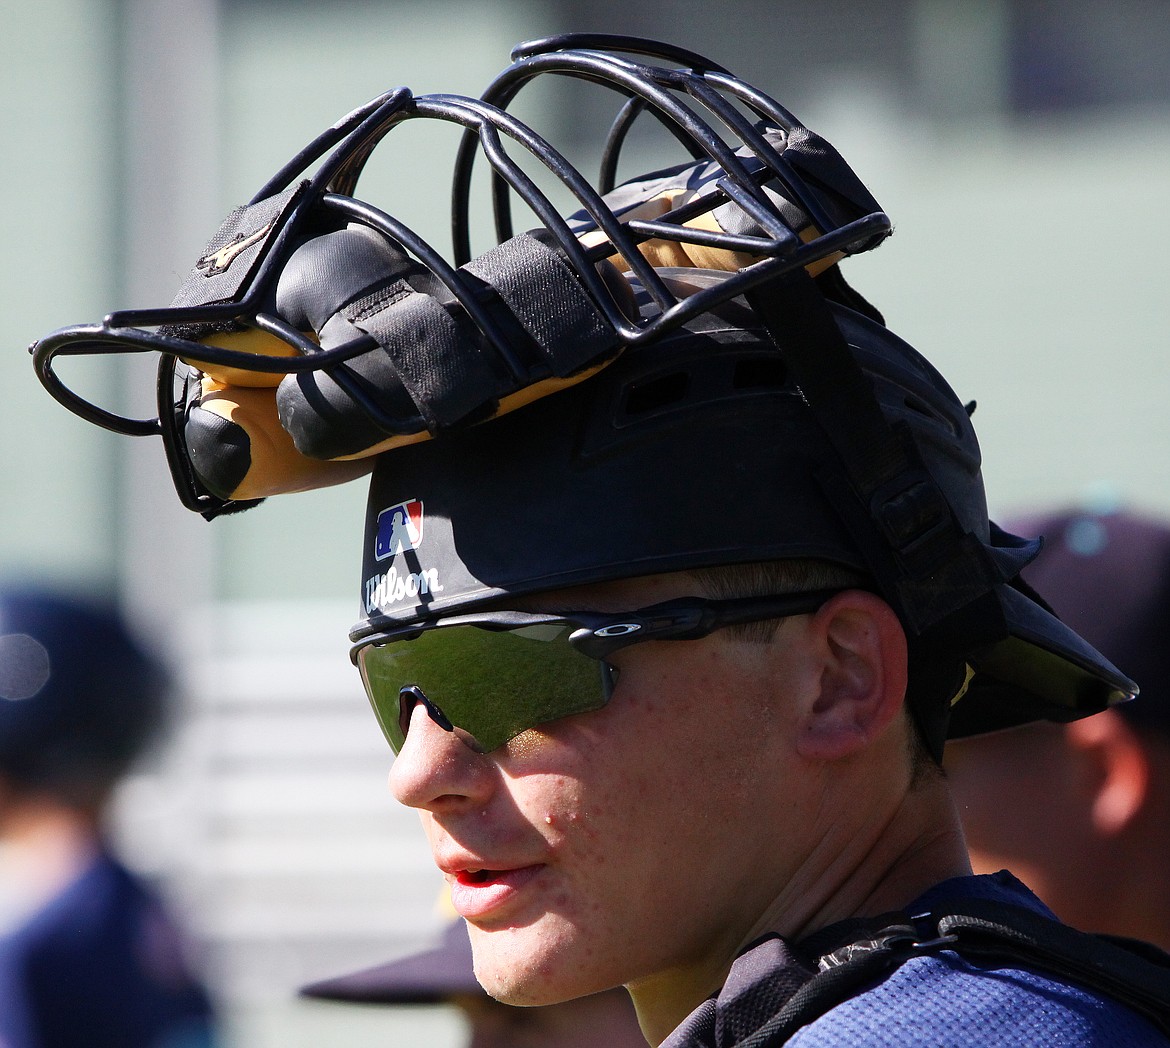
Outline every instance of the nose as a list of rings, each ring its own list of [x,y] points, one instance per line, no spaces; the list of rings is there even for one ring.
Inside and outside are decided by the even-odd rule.
[[[407,806],[435,812],[457,808],[461,805],[483,805],[490,796],[495,779],[494,765],[490,758],[472,751],[454,732],[447,730],[434,720],[424,702],[415,702],[408,715],[408,728],[404,742],[391,767],[389,780],[392,793],[399,802]]]

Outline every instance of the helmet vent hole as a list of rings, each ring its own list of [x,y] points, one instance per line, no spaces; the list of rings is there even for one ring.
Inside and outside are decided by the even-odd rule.
[[[681,371],[657,377],[649,381],[631,384],[626,393],[625,411],[630,415],[639,415],[660,410],[682,400],[687,396],[690,385],[690,375]]]
[[[753,358],[737,360],[733,379],[734,389],[780,389],[788,384],[788,372],[782,360],[775,358]]]

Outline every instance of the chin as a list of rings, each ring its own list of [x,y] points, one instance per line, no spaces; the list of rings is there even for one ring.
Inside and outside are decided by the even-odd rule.
[[[585,996],[614,985],[589,977],[591,973],[584,969],[573,947],[581,945],[534,926],[485,931],[472,925],[469,930],[473,950],[475,975],[485,992],[504,1004],[525,1007],[552,1005]]]

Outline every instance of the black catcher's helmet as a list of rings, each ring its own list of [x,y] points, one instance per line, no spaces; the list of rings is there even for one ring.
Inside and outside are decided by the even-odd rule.
[[[278,376],[273,411],[303,456],[330,461],[376,460],[367,515],[359,644],[383,630],[526,593],[655,572],[792,557],[819,557],[862,570],[900,615],[916,653],[929,652],[970,680],[954,712],[921,704],[915,710],[936,753],[945,737],[1039,718],[1072,719],[1133,695],[1136,686],[1051,615],[1017,579],[1035,549],[988,523],[975,433],[959,400],[929,364],[885,328],[879,314],[844,283],[836,262],[879,243],[891,229],[887,218],[838,153],[766,95],[700,55],[627,37],[572,36],[523,45],[481,99],[393,91],[356,111],[312,143],[225,223],[168,309],[110,314],[102,324],[56,331],[34,347],[39,375],[58,399],[100,424],[129,433],[161,432],[183,501],[208,516],[233,508],[238,461],[212,460],[231,440],[223,427],[200,430],[189,389],[176,391],[176,360]],[[385,211],[353,195],[367,158],[398,124],[421,118],[453,122],[467,129],[455,162],[450,259]],[[549,76],[574,78],[613,92],[620,104],[593,183],[511,108],[529,83]],[[160,351],[159,419],[128,421],[85,402],[61,385],[51,364],[58,353]],[[663,125],[683,150],[681,162],[615,186],[622,145],[640,114]],[[490,167],[497,248],[470,257],[472,165],[481,155]],[[241,352],[233,336],[259,334],[279,342],[278,356]],[[534,166],[572,201],[560,208],[529,173]],[[519,198],[538,227],[517,235],[511,207]]]

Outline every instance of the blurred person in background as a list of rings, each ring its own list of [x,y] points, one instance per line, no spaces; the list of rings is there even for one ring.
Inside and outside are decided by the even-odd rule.
[[[182,937],[157,895],[113,855],[107,835],[107,817],[114,788],[163,723],[169,678],[162,664],[135,640],[113,608],[81,602],[35,586],[0,586],[0,1048],[203,1048],[214,1043],[212,1008],[206,991],[189,966]]]
[[[434,947],[354,974],[313,983],[302,990],[304,997],[368,1004],[419,1005],[449,1004],[458,1007],[466,1021],[469,1035],[466,1048],[647,1048],[627,990],[619,988],[554,1005],[539,1007],[517,1007],[503,1004],[488,996],[474,977],[471,945],[464,920],[452,920]]]
[[[1021,535],[1046,537],[1041,554],[1022,574],[1068,625],[1133,677],[1142,689],[1138,698],[1072,724],[1038,723],[947,744],[946,766],[964,824],[976,873],[1011,868],[1066,922],[1082,928],[1145,939],[1170,949],[1170,723],[1170,525],[1127,512],[1069,512],[1008,522],[1008,528]]]

